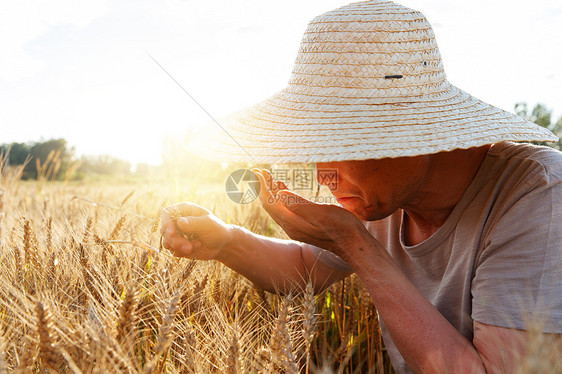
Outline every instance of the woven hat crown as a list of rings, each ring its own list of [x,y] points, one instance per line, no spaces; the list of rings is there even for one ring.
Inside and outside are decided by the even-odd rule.
[[[351,4],[323,14],[313,19],[306,30],[287,87],[260,103],[220,120],[219,125],[210,123],[206,132],[191,143],[190,150],[204,157],[225,161],[244,161],[256,163],[307,163],[415,156],[480,146],[501,141],[557,141],[557,137],[548,130],[473,97],[447,81],[433,31],[425,17],[419,12],[388,1],[366,1]]]
[[[338,88],[338,95],[366,95],[388,99],[412,97],[442,91],[447,85],[445,73],[433,31],[430,24],[420,12],[387,1],[371,1],[352,4],[318,16],[310,22],[302,40],[289,85],[304,86],[312,88]]]

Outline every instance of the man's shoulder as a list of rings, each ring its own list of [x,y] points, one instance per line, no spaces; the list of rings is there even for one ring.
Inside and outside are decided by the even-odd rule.
[[[488,154],[490,157],[494,157],[506,165],[506,168],[511,169],[515,168],[527,170],[530,173],[537,173],[541,174],[548,179],[552,178],[556,180],[562,179],[562,152],[549,147],[523,143],[502,142],[493,145]]]
[[[515,222],[523,222],[538,221],[536,216],[555,207],[559,210],[562,209],[562,153],[549,147],[517,143],[503,142],[494,145],[487,154],[492,157],[494,166],[482,190],[480,198],[483,208],[489,210],[486,220],[486,225],[490,228],[495,227],[498,222],[503,221],[507,218]],[[512,228],[517,226],[512,224]]]

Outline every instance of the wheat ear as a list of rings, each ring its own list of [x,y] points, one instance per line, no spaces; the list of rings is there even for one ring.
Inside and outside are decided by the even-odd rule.
[[[57,372],[59,371],[62,365],[62,361],[60,356],[56,350],[52,333],[52,319],[48,310],[42,302],[38,302],[35,309],[37,317],[37,330],[39,337],[39,355],[42,365],[48,369]]]
[[[154,349],[154,355],[152,360],[144,367],[143,371],[145,374],[160,373],[162,371],[168,351],[172,343],[173,339],[172,333],[174,321],[177,309],[177,304],[179,297],[179,293],[176,293],[171,299],[166,309],[166,311],[159,329],[157,340]]]
[[[120,311],[117,323],[117,334],[116,341],[122,346],[126,352],[130,352],[132,345],[130,341],[131,332],[137,319],[136,310],[138,303],[138,287],[134,284],[127,289],[124,298],[121,304]]]
[[[192,327],[188,324],[186,324],[186,331],[181,334],[181,339],[185,345],[184,350],[185,353],[183,362],[185,366],[185,371],[189,374],[196,374],[196,367],[195,365],[196,361],[194,356],[196,347],[196,340],[195,333]]]
[[[48,249],[50,249],[52,246],[52,217],[49,217],[47,221],[46,227],[47,231],[47,237],[46,244]]]
[[[7,374],[8,372],[8,366],[6,362],[6,345],[3,336],[0,335],[0,374]]]
[[[292,343],[287,324],[288,321],[290,297],[284,297],[281,302],[273,336],[272,352],[273,361],[285,369],[285,373],[296,374],[299,372],[295,357],[292,348]]]
[[[91,235],[92,231],[93,221],[93,219],[90,215],[87,219],[86,226],[85,224],[83,239],[83,243],[87,243]]]
[[[305,344],[306,360],[306,371],[308,374],[310,363],[310,355],[312,342],[314,338],[316,331],[316,325],[317,321],[316,312],[316,304],[314,296],[314,290],[312,284],[308,282],[305,290],[303,304],[302,303],[303,323],[303,331],[302,331]]]
[[[25,345],[21,347],[23,354],[18,357],[18,364],[17,369],[14,371],[19,374],[27,374],[32,373],[32,367],[34,366],[36,353],[37,349],[37,345],[30,339],[26,339]]]
[[[122,215],[114,227],[110,235],[109,236],[109,240],[116,240],[125,223],[126,219],[126,215]]]
[[[29,266],[29,265],[31,261],[32,254],[31,253],[31,224],[29,220],[24,218],[23,224],[24,234],[23,238],[24,260],[24,264]]]
[[[268,374],[272,373],[272,355],[271,350],[265,347],[261,347],[256,353],[255,362],[255,368],[257,372],[261,374]]]
[[[227,353],[227,363],[226,374],[235,374],[241,372],[240,357],[240,345],[237,327],[234,327],[232,331],[229,347]]]

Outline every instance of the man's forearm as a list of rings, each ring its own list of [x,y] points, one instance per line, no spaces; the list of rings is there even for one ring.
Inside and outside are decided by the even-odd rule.
[[[235,227],[232,237],[222,250],[220,255],[217,259],[225,265],[244,276],[260,287],[268,291],[285,293],[297,289],[304,289],[308,280],[307,273],[302,257],[301,247],[298,242],[267,237],[255,234],[241,227]]]
[[[417,289],[395,264],[391,257],[386,251],[373,237],[363,239],[354,251],[354,255],[350,257],[351,265],[369,292],[381,318],[388,330],[394,343],[410,367],[416,372],[431,373],[456,372],[460,373],[468,372],[472,373],[485,372],[480,356],[470,341],[460,334],[446,319]]]

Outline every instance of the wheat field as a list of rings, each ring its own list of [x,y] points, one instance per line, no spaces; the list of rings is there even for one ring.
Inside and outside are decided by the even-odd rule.
[[[227,198],[222,185],[201,185],[179,180],[155,182],[76,183],[20,181],[21,170],[4,168],[0,174],[0,253],[2,268],[0,275],[0,373],[371,373],[394,373],[382,344],[376,311],[366,291],[354,276],[335,284],[322,294],[313,296],[311,287],[283,296],[265,292],[218,262],[174,258],[160,247],[159,220],[161,208],[175,202],[192,201],[208,208],[228,223],[239,224],[259,234],[280,237],[285,235],[256,202],[245,205],[234,204]],[[549,337],[532,329],[526,355],[520,366],[520,373],[562,373],[562,356],[554,348]]]
[[[282,237],[283,233],[256,203],[245,205],[234,204],[226,197],[223,186],[196,186],[181,190],[182,183],[101,183],[79,184],[51,182],[20,181],[17,171],[4,170],[0,186],[0,252],[2,267],[0,283],[0,372],[35,373],[194,373],[225,372],[229,373],[366,372],[387,373],[393,371],[383,349],[375,310],[366,292],[354,277],[340,282],[321,295],[313,295],[311,288],[282,296],[265,292],[218,262],[174,258],[160,248],[159,218],[161,208],[173,202],[193,201],[209,208],[228,223],[238,223],[259,234]]]

